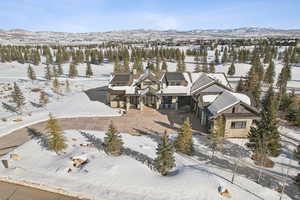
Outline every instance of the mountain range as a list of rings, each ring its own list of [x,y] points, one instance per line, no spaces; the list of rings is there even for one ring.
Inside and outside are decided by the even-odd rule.
[[[271,28],[249,27],[243,27],[245,28],[227,29],[199,29],[186,31],[172,30],[164,30],[166,31],[156,30],[137,29],[135,30],[120,30],[103,32],[76,33],[41,31],[35,32],[21,29],[5,30],[0,30],[0,44],[76,44],[83,44],[100,43],[106,41],[134,41],[157,40],[163,41],[169,39],[176,40],[187,40],[208,39],[225,38],[229,39],[240,38],[259,38],[272,37],[295,38],[300,38],[300,29],[277,29]]]

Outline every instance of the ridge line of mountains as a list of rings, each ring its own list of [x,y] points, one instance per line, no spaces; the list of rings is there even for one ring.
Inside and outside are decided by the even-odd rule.
[[[54,44],[61,43],[65,44],[80,43],[96,43],[108,41],[133,41],[158,40],[162,41],[171,40],[188,40],[211,39],[239,39],[262,38],[270,37],[289,38],[300,38],[300,29],[281,29],[269,28],[247,27],[242,28],[230,29],[197,29],[185,31],[175,30],[151,30],[143,29],[125,30],[121,30],[102,32],[92,32],[80,33],[62,32],[40,31],[35,32],[21,29],[3,30],[0,29],[0,44],[47,44],[45,43]]]

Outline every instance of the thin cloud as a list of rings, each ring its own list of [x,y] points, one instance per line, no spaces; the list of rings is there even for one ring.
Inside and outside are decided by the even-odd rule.
[[[166,30],[172,29],[176,29],[180,28],[179,22],[178,21],[175,17],[171,16],[165,16],[160,14],[150,13],[145,13],[145,20],[149,25],[155,29]]]

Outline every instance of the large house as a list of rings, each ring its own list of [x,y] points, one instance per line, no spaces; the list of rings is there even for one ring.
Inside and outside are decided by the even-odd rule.
[[[133,73],[114,74],[108,86],[108,91],[107,100],[111,107],[118,107],[128,110],[132,108],[138,109],[142,111],[145,105],[157,109],[179,109],[185,107],[190,107],[196,114],[199,118],[199,122],[209,130],[215,128],[215,121],[219,116],[223,117],[225,124],[225,137],[246,137],[254,120],[258,118],[258,112],[251,104],[251,100],[247,95],[239,93],[235,93],[229,83],[224,73],[197,73],[165,72],[160,75],[156,75],[148,70],[145,73],[140,75]]]

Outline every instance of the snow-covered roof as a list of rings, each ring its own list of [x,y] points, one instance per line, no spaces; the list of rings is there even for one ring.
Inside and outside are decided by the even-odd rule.
[[[202,98],[203,102],[208,103],[210,103],[214,101],[219,95],[204,95]]]
[[[215,81],[214,79],[208,76],[206,75],[208,74],[202,73],[198,79],[194,82],[191,88],[191,92],[192,94],[197,91],[207,86]]]
[[[231,87],[228,81],[223,73],[208,73],[207,75],[220,83],[225,86],[231,88]]]
[[[208,106],[208,110],[214,115],[219,113],[241,102],[242,102],[250,106],[251,104],[250,98],[247,96],[243,94],[230,92],[229,91],[225,91],[220,95],[213,101],[211,105]]]
[[[189,95],[189,90],[191,89],[187,86],[167,86],[167,87],[162,89],[160,92],[162,92],[162,94],[182,94]]]

